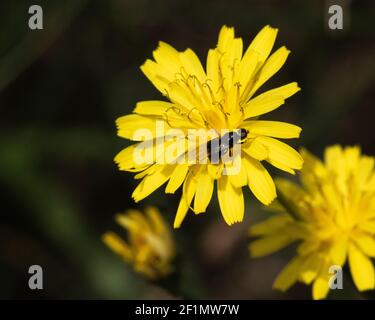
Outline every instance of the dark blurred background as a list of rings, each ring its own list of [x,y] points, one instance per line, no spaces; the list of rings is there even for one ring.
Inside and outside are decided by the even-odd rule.
[[[285,294],[272,291],[272,283],[277,274],[294,253],[292,248],[262,259],[250,260],[248,253],[247,229],[250,224],[267,216],[257,201],[246,191],[246,219],[242,224],[231,227],[224,225],[215,196],[207,213],[197,216],[190,212],[181,228],[173,233],[181,256],[178,260],[178,280],[162,285],[147,283],[104,246],[99,236],[105,231],[116,228],[112,218],[115,213],[131,207],[142,207],[148,204],[157,205],[171,226],[181,193],[166,196],[162,188],[136,205],[130,196],[136,184],[132,174],[118,171],[113,159],[116,153],[130,143],[116,136],[115,119],[131,112],[138,100],[163,99],[139,70],[139,66],[151,56],[159,40],[166,41],[180,50],[191,47],[205,63],[207,50],[216,45],[218,31],[223,24],[234,26],[246,47],[258,31],[267,24],[280,28],[275,48],[285,44],[292,52],[286,65],[261,91],[296,80],[303,90],[288,100],[285,106],[265,117],[269,119],[285,120],[300,125],[303,129],[302,138],[292,143],[296,148],[303,145],[320,156],[325,146],[334,143],[361,145],[365,153],[374,155],[375,77],[375,1],[352,1],[344,11],[345,30],[328,30],[327,25],[327,1],[234,1],[110,0],[20,1],[2,0],[0,5],[0,298],[43,299],[103,298],[108,299],[188,297],[203,298],[276,299],[311,298],[311,288],[298,284]],[[40,4],[44,11],[44,29],[32,31],[28,27],[28,7],[33,4]],[[34,264],[42,265],[44,273],[44,289],[31,291],[28,287],[28,267]],[[349,289],[331,294],[331,298],[358,297]]]

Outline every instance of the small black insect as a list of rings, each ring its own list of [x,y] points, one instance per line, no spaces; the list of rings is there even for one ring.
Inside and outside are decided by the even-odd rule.
[[[222,136],[211,140],[207,143],[207,155],[211,162],[218,162],[222,155],[224,155],[233,148],[234,145],[239,143],[242,144],[247,137],[249,131],[245,129],[241,128],[241,129],[235,131],[231,131],[226,133]]]

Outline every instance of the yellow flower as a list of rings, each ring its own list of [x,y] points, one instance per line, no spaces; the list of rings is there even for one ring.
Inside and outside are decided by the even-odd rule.
[[[347,147],[343,149],[339,145],[329,147],[325,150],[324,163],[305,150],[301,152],[305,162],[300,176],[301,186],[283,179],[275,181],[279,191],[278,202],[272,204],[280,213],[250,228],[250,235],[260,237],[250,244],[250,251],[252,256],[257,257],[270,254],[298,240],[297,256],[291,260],[275,280],[274,288],[285,291],[297,281],[307,284],[313,283],[313,299],[320,299],[325,298],[329,290],[329,281],[332,276],[329,272],[330,265],[343,266],[347,258],[354,282],[358,290],[363,291],[375,288],[375,275],[371,257],[375,257],[375,181],[374,158],[361,155],[360,147]]]
[[[261,162],[263,160],[280,169],[294,174],[295,170],[301,168],[303,160],[297,151],[275,138],[298,138],[301,130],[298,126],[282,122],[258,120],[259,116],[269,112],[283,105],[285,100],[300,90],[296,82],[284,85],[255,96],[258,89],[280,69],[286,61],[289,51],[283,46],[270,55],[278,30],[267,26],[260,31],[244,53],[242,39],[235,37],[233,28],[223,26],[220,32],[216,48],[208,51],[206,71],[191,48],[180,52],[162,41],[153,53],[154,60],[147,60],[140,68],[153,85],[170,101],[143,101],[138,103],[132,114],[117,119],[118,136],[135,141],[142,141],[123,150],[114,158],[121,171],[140,172],[134,177],[142,180],[132,195],[136,202],[140,201],[167,182],[165,193],[173,193],[183,184],[183,192],[174,223],[175,228],[179,228],[190,207],[196,214],[205,212],[211,198],[216,180],[218,199],[222,214],[228,225],[242,221],[244,214],[244,203],[242,187],[248,186],[254,195],[264,204],[269,205],[276,196],[275,185],[270,175]],[[134,154],[147,135],[143,136],[136,133],[141,128],[152,131],[151,139],[165,138],[165,143],[168,147],[177,145],[180,141],[168,139],[167,129],[179,129],[183,131],[185,141],[190,140],[189,130],[196,129],[213,130],[217,137],[223,138],[222,131],[243,129],[247,138],[239,144],[244,152],[239,156],[227,161],[200,163],[168,163],[161,161],[157,154],[166,152],[157,143],[148,147],[155,158],[150,162],[137,161]],[[228,173],[232,167],[241,168],[236,172]],[[183,154],[187,154],[192,150],[188,148]],[[175,158],[182,155],[176,151]],[[157,127],[162,122],[162,129]]]
[[[118,224],[128,231],[128,242],[123,241],[116,233],[110,231],[105,233],[102,238],[106,245],[126,262],[132,265],[135,271],[145,276],[150,279],[157,279],[168,275],[172,270],[172,260],[175,254],[175,250],[172,236],[168,226],[163,219],[157,208],[148,206],[145,210],[146,216],[137,210],[127,210],[125,214],[117,214],[115,218]]]

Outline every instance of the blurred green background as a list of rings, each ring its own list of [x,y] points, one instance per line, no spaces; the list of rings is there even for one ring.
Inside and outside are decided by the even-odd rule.
[[[292,255],[292,248],[262,259],[249,260],[247,229],[249,224],[268,215],[246,190],[246,221],[229,228],[224,223],[214,198],[207,213],[199,216],[189,213],[181,229],[174,232],[181,257],[178,262],[178,280],[172,279],[165,286],[147,283],[104,246],[99,237],[107,229],[117,229],[112,219],[115,213],[133,207],[141,208],[148,204],[157,205],[172,226],[180,194],[165,195],[162,188],[136,205],[130,196],[136,184],[132,174],[118,171],[112,157],[130,143],[116,136],[115,119],[132,111],[137,101],[162,98],[139,70],[139,66],[150,56],[161,39],[181,50],[191,46],[204,62],[208,49],[215,46],[219,29],[224,24],[234,26],[246,45],[265,24],[280,28],[276,46],[286,45],[292,52],[286,65],[261,91],[296,80],[303,90],[287,101],[286,106],[266,116],[267,119],[287,120],[303,127],[302,139],[292,143],[297,147],[304,145],[320,156],[325,146],[334,143],[361,145],[365,153],[375,155],[374,115],[375,81],[375,1],[352,1],[344,13],[345,29],[341,31],[328,30],[326,25],[327,1],[232,1],[112,0],[18,1],[2,0],[0,4],[0,261],[0,298],[43,299],[85,298],[90,299],[166,298],[175,297],[258,299],[311,298],[311,288],[298,284],[285,294],[272,291],[272,282],[277,274]],[[28,28],[28,7],[33,4],[40,4],[44,11],[44,29],[32,31]],[[31,291],[28,287],[28,267],[34,264],[42,265],[44,272],[44,289]],[[347,283],[345,291],[331,293],[330,298],[358,297]]]

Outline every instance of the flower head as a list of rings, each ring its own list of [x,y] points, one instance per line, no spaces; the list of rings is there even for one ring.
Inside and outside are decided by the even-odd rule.
[[[145,276],[150,279],[157,279],[168,275],[172,270],[172,260],[175,254],[175,250],[172,236],[168,226],[163,219],[159,211],[154,207],[147,207],[145,210],[146,215],[137,210],[127,210],[125,214],[117,214],[115,218],[118,224],[128,231],[128,242],[123,241],[116,233],[110,231],[105,233],[102,238],[106,245],[126,262],[132,265],[135,271]]]
[[[371,261],[371,257],[375,257],[375,181],[374,158],[361,155],[359,147],[350,147],[342,148],[336,145],[326,148],[324,163],[305,150],[301,151],[305,162],[300,177],[301,185],[282,179],[278,180],[276,184],[280,193],[274,208],[281,212],[267,220],[251,227],[250,234],[259,238],[250,244],[250,251],[253,257],[263,256],[274,252],[294,242],[299,241],[295,258],[289,262],[277,278],[274,284],[275,288],[285,291],[298,280],[306,284],[313,284],[313,299],[321,299],[327,296],[329,288],[329,282],[332,275],[329,270],[331,266],[343,266],[347,260],[356,287],[361,291],[375,288],[375,276],[374,267]]]
[[[196,214],[205,212],[211,198],[216,180],[218,199],[223,217],[229,225],[242,221],[244,214],[244,203],[242,187],[247,186],[260,201],[268,206],[276,196],[274,181],[260,161],[265,161],[278,168],[293,174],[298,169],[302,168],[302,157],[292,148],[275,138],[298,138],[301,130],[298,126],[282,122],[258,120],[259,116],[269,112],[283,105],[285,100],[300,90],[296,82],[284,85],[255,96],[258,89],[280,69],[286,61],[289,51],[283,46],[270,55],[278,30],[267,26],[262,29],[244,52],[242,39],[235,37],[233,28],[223,26],[220,32],[216,48],[209,50],[205,70],[194,52],[190,49],[180,52],[164,42],[160,42],[158,47],[153,53],[154,60],[148,60],[141,66],[141,70],[152,83],[169,101],[147,101],[139,102],[131,115],[120,117],[117,122],[119,136],[141,142],[125,149],[116,156],[115,160],[121,170],[139,172],[134,178],[142,180],[133,193],[134,201],[140,201],[167,182],[165,193],[173,193],[183,185],[183,193],[175,218],[174,226],[179,228],[190,207]],[[179,161],[199,146],[205,145],[209,150],[204,162]],[[190,141],[202,138],[202,129],[210,132],[211,137],[207,138],[205,143],[199,143],[189,147]],[[150,151],[152,161],[139,161],[139,155]],[[184,137],[171,140],[171,130],[179,130]],[[161,156],[168,153],[164,147],[169,148],[172,159],[177,161],[167,161]],[[233,157],[222,158],[217,162],[211,161],[214,155],[229,155]],[[239,146],[244,152],[233,155],[233,146]],[[147,129],[151,134],[140,134],[140,128]],[[195,136],[191,134],[191,129],[200,132]],[[231,137],[226,144],[220,139]],[[214,150],[213,142],[217,142],[218,146]],[[144,147],[142,152],[138,152],[141,145]],[[184,150],[184,143],[189,145]]]

